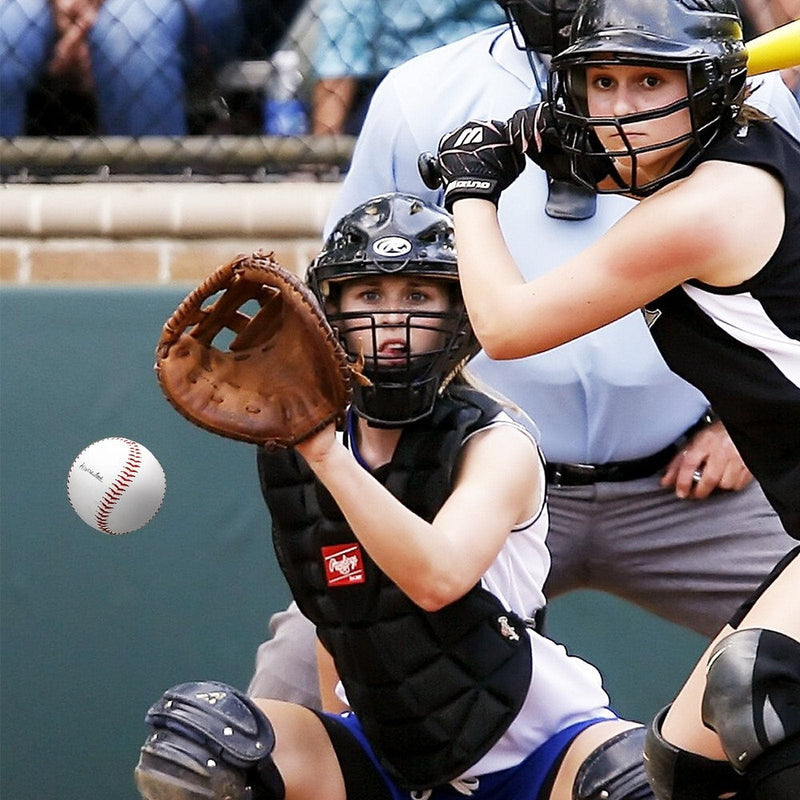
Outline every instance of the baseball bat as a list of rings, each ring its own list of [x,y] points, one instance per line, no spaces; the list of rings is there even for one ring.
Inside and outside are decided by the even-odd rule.
[[[800,20],[794,20],[759,36],[746,43],[748,56],[747,67],[748,75],[757,75],[767,72],[800,66]]]

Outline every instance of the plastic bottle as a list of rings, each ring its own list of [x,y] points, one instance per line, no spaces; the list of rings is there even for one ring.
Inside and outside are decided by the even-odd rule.
[[[280,50],[273,55],[271,71],[267,81],[264,105],[264,130],[267,135],[286,136],[296,136],[308,133],[308,114],[306,106],[299,94],[303,79],[299,66],[299,53],[293,50]]]

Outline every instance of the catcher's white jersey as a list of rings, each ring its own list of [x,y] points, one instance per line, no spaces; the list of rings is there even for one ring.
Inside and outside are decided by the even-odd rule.
[[[617,716],[608,708],[609,699],[602,686],[601,676],[596,668],[579,658],[569,655],[564,647],[532,631],[530,637],[533,667],[532,678],[526,699],[515,720],[493,748],[461,777],[470,777],[500,771],[517,765],[557,733],[576,723],[592,719],[613,719]],[[540,493],[536,511],[529,520],[513,528],[495,560],[482,577],[483,586],[490,591],[509,609],[522,618],[531,618],[545,603],[542,588],[551,562],[546,545],[548,519],[545,498],[545,482],[543,461],[540,456],[538,464]],[[533,441],[532,434],[503,411],[489,425],[511,425]],[[343,701],[347,702],[340,683],[336,692]],[[352,448],[352,437],[347,444]]]
[[[613,719],[616,715],[608,709],[609,699],[602,686],[601,676],[595,667],[579,658],[569,655],[564,647],[532,631],[530,636],[533,658],[533,674],[527,697],[517,717],[495,746],[462,777],[466,777],[499,771],[515,765],[559,731],[573,724],[587,719],[603,717]],[[546,602],[541,590],[551,563],[546,543],[548,522],[545,493],[544,465],[541,457],[538,462],[540,494],[537,512],[530,520],[512,530],[498,556],[483,576],[481,583],[510,609],[523,618],[532,616]],[[503,413],[489,425],[513,424],[527,436],[531,434]]]

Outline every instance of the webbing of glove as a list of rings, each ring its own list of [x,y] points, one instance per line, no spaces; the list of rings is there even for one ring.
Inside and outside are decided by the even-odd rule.
[[[219,435],[276,449],[291,447],[333,422],[341,422],[349,398],[351,371],[345,353],[309,289],[296,276],[280,267],[270,254],[258,252],[248,256],[242,255],[220,268],[189,294],[165,323],[157,346],[155,370],[163,393],[176,410],[194,424]]]

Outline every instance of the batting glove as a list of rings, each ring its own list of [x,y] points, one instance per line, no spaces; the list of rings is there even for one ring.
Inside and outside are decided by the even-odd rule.
[[[574,165],[571,155],[565,151],[551,103],[545,101],[516,112],[507,123],[510,140],[515,151],[526,155],[554,180],[583,184],[593,186],[612,172],[612,162],[605,154],[595,134],[590,130],[585,133],[585,145],[590,151],[586,157],[577,157]]]
[[[472,198],[487,199],[496,205],[502,192],[518,177],[525,165],[524,155],[513,148],[510,141],[506,124],[497,120],[490,121],[470,120],[458,129],[446,134],[439,141],[438,158],[423,152],[418,162],[421,177],[429,188],[444,186],[444,207],[451,212],[453,204],[457,199]]]
[[[550,177],[556,180],[573,181],[570,158],[564,151],[550,104],[546,101],[517,111],[507,122],[509,137],[515,152],[527,156],[538,166],[546,171]]]

